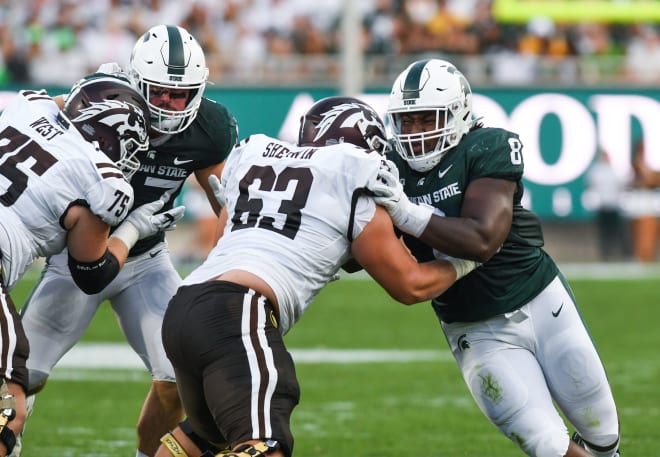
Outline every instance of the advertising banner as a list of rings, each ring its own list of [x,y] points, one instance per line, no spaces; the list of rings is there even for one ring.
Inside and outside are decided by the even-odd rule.
[[[583,219],[591,216],[598,197],[585,192],[585,175],[601,150],[607,152],[620,178],[630,182],[633,177],[631,162],[635,143],[642,140],[646,153],[646,161],[651,168],[660,171],[660,89],[631,89],[617,88],[573,89],[541,88],[537,87],[528,89],[514,88],[474,89],[473,112],[487,126],[504,128],[518,133],[523,141],[525,200],[525,204],[544,218],[571,219]],[[262,133],[296,141],[300,116],[317,100],[323,97],[337,94],[331,89],[316,89],[269,87],[259,88],[225,88],[209,86],[206,91],[206,96],[226,105],[235,115],[239,124],[239,138],[255,133]],[[388,94],[387,89],[358,95],[375,108],[385,118]],[[636,195],[632,191],[621,203],[632,216],[636,210]],[[644,206],[653,205],[660,215],[660,198],[646,192]],[[0,108],[12,95],[12,91],[0,92]],[[48,93],[57,94],[65,90],[55,90]]]
[[[579,219],[589,218],[598,198],[585,192],[585,175],[601,150],[607,152],[621,179],[631,182],[633,177],[631,162],[635,142],[643,141],[646,152],[646,159],[651,168],[660,170],[660,90],[594,89],[529,89],[511,88],[483,89],[474,88],[473,110],[476,117],[480,117],[486,126],[501,127],[518,133],[522,140],[525,165],[525,204],[544,218]],[[325,90],[263,89],[220,90],[212,89],[207,94],[230,107],[238,118],[241,136],[261,132],[295,141],[300,116],[315,100],[336,93]],[[358,95],[385,116],[388,93],[363,93]],[[632,214],[636,211],[636,194],[632,192],[621,202],[625,210]],[[660,215],[660,197],[657,202],[652,202]],[[648,205],[648,193],[644,197]]]

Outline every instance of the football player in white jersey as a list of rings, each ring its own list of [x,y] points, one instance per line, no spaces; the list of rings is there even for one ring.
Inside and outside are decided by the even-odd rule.
[[[153,456],[164,433],[172,429],[183,417],[183,411],[176,387],[173,369],[163,349],[160,334],[162,319],[167,303],[177,289],[181,279],[172,262],[163,232],[137,242],[131,250],[125,267],[111,284],[98,294],[87,295],[77,288],[66,268],[66,252],[52,256],[22,313],[24,328],[34,350],[27,363],[30,374],[30,393],[36,393],[44,386],[52,369],[62,357],[84,334],[102,302],[109,301],[130,346],[141,358],[153,379],[137,422],[137,457]],[[136,42],[126,74],[148,102],[151,121],[149,150],[139,152],[141,165],[131,179],[136,205],[159,199],[165,200],[165,209],[172,208],[186,179],[193,174],[204,188],[214,212],[219,213],[220,209],[208,181],[210,175],[220,175],[225,158],[236,142],[237,128],[235,119],[226,107],[202,96],[209,73],[202,48],[192,35],[181,27],[158,25],[151,28]],[[103,64],[99,72],[122,72],[118,64]]]
[[[37,257],[45,257],[68,247],[66,267],[79,288],[89,295],[98,292],[116,276],[126,260],[129,249],[141,238],[150,236],[173,223],[180,215],[175,212],[153,216],[164,205],[159,201],[144,205],[126,217],[134,202],[133,191],[127,179],[139,165],[135,155],[148,147],[148,108],[142,97],[128,82],[111,77],[79,82],[72,89],[62,110],[45,91],[22,90],[0,115],[0,260],[2,268],[0,299],[0,354],[0,376],[3,386],[0,396],[0,457],[11,453],[26,418],[25,394],[28,388],[28,372],[26,365],[30,346],[9,293]],[[120,224],[110,238],[110,227]]]
[[[367,189],[374,186],[387,142],[384,125],[371,107],[351,97],[329,97],[314,104],[302,119],[298,144],[293,144],[263,135],[252,135],[236,146],[226,162],[221,183],[226,190],[226,205],[219,218],[226,223],[223,234],[205,262],[186,278],[168,306],[163,323],[163,344],[174,366],[181,397],[188,417],[175,431],[163,437],[157,457],[214,455],[226,448],[231,456],[292,456],[293,438],[289,425],[291,413],[299,400],[299,387],[292,359],[281,338],[298,321],[320,291],[348,261],[357,262],[398,301],[409,304],[431,299],[478,265],[474,262],[455,259],[436,260],[419,265],[402,245],[385,210],[375,204]]]

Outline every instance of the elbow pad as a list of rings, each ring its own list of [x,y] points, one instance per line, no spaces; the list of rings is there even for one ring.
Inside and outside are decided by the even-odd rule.
[[[119,264],[115,256],[106,249],[104,255],[98,260],[91,262],[80,262],[68,254],[68,266],[75,284],[86,294],[94,294],[103,290],[117,275],[119,271]]]

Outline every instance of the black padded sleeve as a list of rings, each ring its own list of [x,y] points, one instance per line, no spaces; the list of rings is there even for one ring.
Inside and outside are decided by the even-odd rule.
[[[117,275],[119,271],[119,264],[115,256],[106,249],[104,255],[98,260],[91,262],[80,262],[74,258],[69,253],[68,260],[68,265],[73,279],[77,286],[84,292],[88,294],[94,294],[103,290]]]

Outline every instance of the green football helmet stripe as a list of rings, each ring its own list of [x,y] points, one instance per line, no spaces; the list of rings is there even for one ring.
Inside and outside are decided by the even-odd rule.
[[[424,68],[429,61],[429,59],[421,60],[412,65],[406,77],[402,91],[403,99],[419,98],[421,79],[422,72]]]
[[[168,70],[168,74],[175,75],[183,75],[185,72],[185,67],[183,43],[181,36],[177,27],[173,26],[167,26],[169,49],[169,62],[167,66]]]

